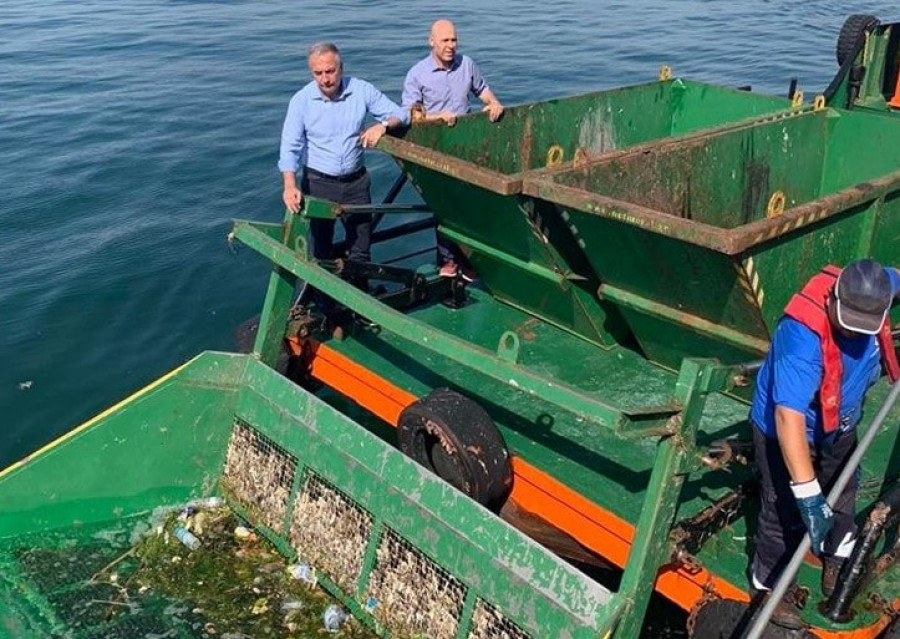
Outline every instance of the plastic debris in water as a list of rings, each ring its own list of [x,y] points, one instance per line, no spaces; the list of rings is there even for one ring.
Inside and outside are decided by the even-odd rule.
[[[297,624],[294,622],[299,619],[303,613],[304,603],[296,599],[291,598],[284,601],[281,605],[281,611],[284,615],[284,623],[287,624],[289,630],[292,632],[296,630]]]
[[[188,519],[195,514],[196,510],[193,506],[187,506],[180,513],[177,518],[183,521]]]
[[[25,380],[27,381],[19,382],[18,385],[19,390],[26,390],[30,389],[33,385],[33,381],[31,380]]]
[[[265,597],[261,597],[256,600],[251,610],[251,614],[255,615],[259,615],[263,614],[269,610],[268,599]]]
[[[300,563],[295,565],[289,566],[288,570],[292,577],[295,579],[310,585],[315,585],[317,582],[313,569],[306,563]]]
[[[225,506],[225,501],[222,497],[216,496],[209,496],[211,497],[200,498],[192,500],[188,503],[188,507],[212,509],[219,508]]]
[[[285,599],[281,605],[281,611],[286,612],[293,611],[302,609],[304,605],[303,602],[296,599]]]
[[[337,632],[342,624],[347,621],[349,616],[347,612],[337,604],[330,604],[325,610],[322,616],[324,628],[330,632]]]
[[[185,528],[179,526],[174,529],[174,533],[181,543],[191,550],[197,550],[201,545],[201,541],[193,534]]]

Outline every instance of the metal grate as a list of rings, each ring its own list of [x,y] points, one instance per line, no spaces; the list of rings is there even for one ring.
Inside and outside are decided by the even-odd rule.
[[[292,546],[296,549],[300,561],[305,562],[328,575],[344,592],[354,593],[362,568],[365,553],[372,529],[372,516],[347,496],[313,473],[309,473],[295,504],[289,536]]]
[[[489,603],[479,599],[476,603],[472,619],[472,626],[466,639],[531,639],[531,637],[512,622],[504,617],[498,609]]]
[[[236,500],[252,514],[255,524],[266,526],[277,533],[281,533],[298,460],[270,439],[240,420],[236,419],[228,449],[223,476],[223,484]]]
[[[376,564],[370,576],[368,594],[374,601],[373,615],[396,636],[425,636],[431,639],[453,639],[457,633],[466,590],[463,584],[394,532],[388,529],[380,540],[376,555]]]

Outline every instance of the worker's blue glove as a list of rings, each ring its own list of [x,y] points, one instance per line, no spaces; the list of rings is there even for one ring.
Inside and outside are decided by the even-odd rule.
[[[811,550],[818,557],[822,555],[825,539],[834,524],[832,510],[825,500],[818,481],[814,479],[800,484],[791,484],[791,488],[795,497],[801,516],[809,534],[811,542]]]

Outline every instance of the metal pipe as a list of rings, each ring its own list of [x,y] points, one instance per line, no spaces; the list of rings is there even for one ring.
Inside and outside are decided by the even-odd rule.
[[[382,201],[382,204],[389,204],[393,203],[408,180],[408,175],[403,171],[395,180],[389,189]],[[380,211],[373,214],[372,225],[372,231],[374,232],[384,216],[384,211]]]
[[[789,588],[811,544],[808,533],[803,539],[764,605],[755,615],[745,639],[759,639],[772,616],[775,609]],[[892,386],[892,388],[872,423],[848,461],[829,494],[827,499],[828,505],[833,505],[854,474],[861,460],[900,394],[900,381]]]
[[[892,528],[900,518],[900,485],[896,486],[876,504],[870,512],[854,546],[853,551],[843,566],[835,589],[829,598],[826,606],[828,618],[836,622],[845,622],[849,619],[848,611],[864,578],[872,574],[871,556],[884,530]]]
[[[739,373],[742,375],[751,375],[757,373],[765,362],[765,360],[763,359],[756,360],[742,363],[737,365]]]
[[[797,88],[798,80],[797,76],[790,79],[789,88],[787,93],[787,97],[789,100],[793,100]]]
[[[343,204],[335,206],[334,211],[339,214],[348,214],[369,213],[382,216],[386,211],[411,212],[431,212],[431,208],[424,204]]]
[[[373,246],[380,243],[410,234],[434,228],[435,224],[435,220],[431,217],[419,220],[415,220],[382,230],[373,233],[371,243]],[[337,254],[344,252],[349,249],[349,244],[345,239],[334,243],[334,249]]]

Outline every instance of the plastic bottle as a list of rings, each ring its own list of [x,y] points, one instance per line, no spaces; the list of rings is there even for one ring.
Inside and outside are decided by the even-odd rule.
[[[185,528],[179,526],[174,529],[174,533],[181,543],[191,550],[197,550],[201,545],[201,541],[193,534]]]
[[[330,632],[337,632],[342,624],[347,620],[349,616],[347,612],[337,604],[330,604],[325,610],[322,616],[324,628]]]

